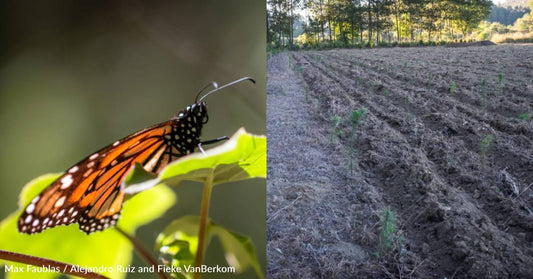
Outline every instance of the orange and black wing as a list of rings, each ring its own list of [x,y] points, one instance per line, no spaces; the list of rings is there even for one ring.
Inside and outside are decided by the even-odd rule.
[[[199,134],[201,127],[196,124],[196,119],[192,119],[181,113],[182,118],[161,123],[133,134],[110,145],[89,156],[72,167],[37,196],[28,204],[18,222],[18,230],[23,233],[33,234],[60,225],[67,225],[77,222],[81,230],[88,234],[97,231],[103,230],[116,224],[121,212],[124,195],[121,190],[121,184],[129,171],[136,163],[140,163],[147,171],[158,172],[171,161],[194,151],[194,147],[199,143]]]

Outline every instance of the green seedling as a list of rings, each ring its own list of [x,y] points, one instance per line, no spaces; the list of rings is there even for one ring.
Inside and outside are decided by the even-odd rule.
[[[482,160],[485,161],[488,150],[491,144],[494,139],[494,137],[491,133],[481,140],[481,150]]]
[[[350,120],[352,124],[352,130],[350,133],[350,139],[353,140],[355,139],[357,134],[357,130],[360,124],[366,113],[366,109],[365,108],[361,108],[359,109],[351,111]]]
[[[342,134],[342,130],[340,129],[340,125],[342,122],[342,117],[338,116],[333,116],[332,119],[332,127],[330,133],[330,141],[333,142],[336,138],[341,136]]]
[[[531,120],[532,117],[530,113],[523,113],[519,115],[518,114],[518,118],[522,120],[527,121]]]
[[[395,227],[396,217],[394,212],[387,207],[383,212],[382,215],[381,222],[382,228],[380,236],[381,240],[381,251],[388,251],[392,248],[392,243],[393,235],[395,231]]]
[[[403,244],[403,237],[399,236],[397,230],[396,217],[396,213],[388,207],[383,210],[380,221],[381,227],[379,249],[375,254],[379,257],[380,256],[384,256],[390,253],[396,248],[400,249]]]
[[[361,120],[363,119],[366,112],[366,109],[364,108],[360,108],[362,109],[354,110],[353,110],[351,114],[350,119],[354,128],[357,128],[359,125]]]
[[[350,144],[347,145],[347,149],[349,156],[349,166],[350,174],[353,175],[354,173],[354,169],[357,167],[358,163],[357,156],[358,152],[357,148],[350,146]]]
[[[454,82],[453,81],[450,85],[449,90],[450,88],[450,93],[453,94],[455,94],[457,87],[456,83]]]

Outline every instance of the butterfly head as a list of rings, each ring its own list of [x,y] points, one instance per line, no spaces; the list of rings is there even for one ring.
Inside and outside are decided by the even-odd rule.
[[[204,102],[198,102],[186,107],[187,108],[181,111],[173,117],[173,120],[184,120],[188,122],[192,122],[195,123],[200,126],[207,123],[208,121],[208,116],[207,112],[206,103]]]

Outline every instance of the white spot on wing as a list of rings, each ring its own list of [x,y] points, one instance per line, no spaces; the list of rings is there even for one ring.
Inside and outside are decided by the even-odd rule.
[[[35,227],[39,225],[39,220],[37,219],[35,219],[32,224],[33,227]]]
[[[32,215],[28,215],[25,219],[24,223],[25,222],[27,224],[29,224],[32,220],[33,219]]]
[[[63,216],[65,212],[65,209],[63,209],[58,213],[57,218],[59,218]]]
[[[117,141],[113,143],[113,146],[117,146],[120,142],[118,139]]]
[[[66,198],[66,196],[62,196],[61,198],[57,200],[54,206],[55,207],[61,207],[63,205]],[[63,209],[62,211],[64,211]]]
[[[74,173],[78,171],[79,169],[79,167],[77,166],[75,166],[71,168],[68,172],[70,173]]]
[[[26,213],[30,214],[34,211],[35,207],[35,204],[34,203],[30,203],[26,209],[26,211],[25,209]]]
[[[100,155],[98,153],[95,153],[88,158],[91,160],[97,159],[96,158]]]
[[[40,194],[39,196],[37,196],[30,202],[34,204],[38,202],[40,198]]]
[[[61,180],[62,185],[60,187],[61,189],[65,189],[71,186],[71,185],[73,181],[72,175],[68,174],[69,175],[64,176]]]

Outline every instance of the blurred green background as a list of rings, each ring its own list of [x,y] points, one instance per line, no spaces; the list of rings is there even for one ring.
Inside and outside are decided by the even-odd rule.
[[[243,83],[213,95],[207,99],[210,121],[203,129],[203,139],[210,139],[225,135],[230,136],[241,126],[255,134],[265,134],[266,89],[265,0],[182,1],[18,1],[0,1],[0,218],[4,218],[17,209],[18,194],[25,183],[44,173],[62,172],[81,159],[104,146],[145,127],[167,120],[180,110],[193,102],[197,92],[209,82],[214,80],[222,84],[244,76],[255,77],[257,84]],[[214,188],[210,216],[216,223],[253,238],[263,270],[266,264],[265,253],[266,230],[265,181],[257,179],[236,184],[223,185]],[[159,231],[174,218],[189,214],[199,214],[202,185],[190,183],[174,188],[178,195],[178,204],[161,219],[140,229],[136,234],[151,249]],[[223,256],[216,241],[211,244],[207,264],[221,260]],[[223,274],[214,274],[205,278],[225,278]],[[251,273],[245,273],[240,278],[251,278]],[[135,265],[143,265],[135,255]],[[127,278],[141,278],[137,273]]]

